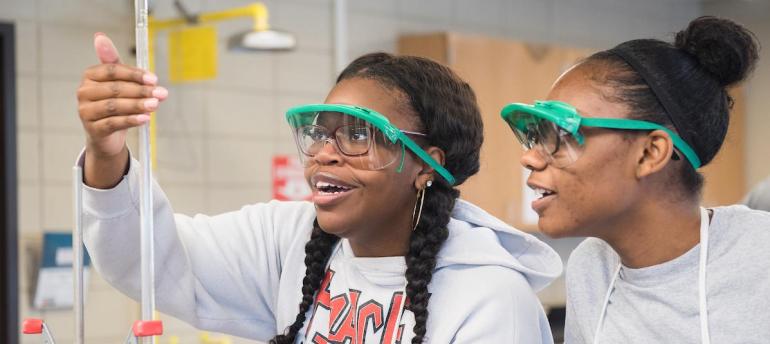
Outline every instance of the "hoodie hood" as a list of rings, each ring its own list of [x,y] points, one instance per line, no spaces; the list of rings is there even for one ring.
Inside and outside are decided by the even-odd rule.
[[[453,265],[494,265],[513,269],[523,274],[534,291],[538,291],[544,288],[561,274],[563,267],[561,258],[552,248],[532,235],[516,229],[471,203],[457,198],[448,226],[449,235],[437,257],[437,269]]]

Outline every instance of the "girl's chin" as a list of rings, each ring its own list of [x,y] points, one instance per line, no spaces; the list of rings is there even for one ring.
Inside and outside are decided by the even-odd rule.
[[[562,223],[558,223],[557,221],[553,221],[550,218],[541,216],[538,222],[538,228],[541,233],[549,237],[554,239],[579,236],[577,229]]]

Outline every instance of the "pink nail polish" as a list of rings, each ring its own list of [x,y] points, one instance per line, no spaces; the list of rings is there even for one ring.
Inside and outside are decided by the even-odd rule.
[[[151,73],[147,73],[143,75],[143,82],[147,84],[153,84],[157,83],[158,79],[157,76]]]
[[[152,96],[156,98],[164,98],[168,96],[168,90],[162,87],[156,87],[152,92]]]
[[[154,98],[146,100],[145,99],[144,105],[145,109],[152,110],[154,110],[158,105],[158,100]]]

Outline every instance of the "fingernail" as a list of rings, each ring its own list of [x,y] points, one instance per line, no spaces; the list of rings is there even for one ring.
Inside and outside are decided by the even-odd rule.
[[[162,87],[156,87],[152,92],[152,96],[156,98],[164,98],[168,96],[168,90]]]
[[[157,76],[151,73],[147,73],[143,75],[143,82],[147,84],[154,84],[156,83],[158,79]]]
[[[102,32],[96,32],[94,35],[94,37],[103,36],[106,34]]]
[[[145,114],[139,114],[141,115],[136,115],[136,120],[141,123],[145,123],[149,121],[150,120],[150,116]]]
[[[144,101],[144,108],[148,110],[154,110],[158,105],[158,99],[153,98]]]

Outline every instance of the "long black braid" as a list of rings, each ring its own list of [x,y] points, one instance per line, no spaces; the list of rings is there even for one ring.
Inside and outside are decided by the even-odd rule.
[[[306,314],[314,302],[314,297],[316,290],[318,290],[324,277],[326,264],[339,237],[325,232],[321,229],[316,219],[310,239],[305,246],[305,250],[306,256],[304,261],[306,268],[306,273],[303,279],[302,294],[303,292],[302,300],[299,306],[299,311],[293,324],[288,327],[285,334],[278,335],[271,340],[269,344],[290,344],[294,343],[296,335],[302,328],[306,319]]]
[[[447,224],[456,198],[460,194],[457,190],[447,187],[446,183],[436,184],[428,190],[425,196],[425,202],[420,222],[411,236],[409,250],[406,257],[407,269],[405,274],[407,281],[406,291],[409,302],[409,309],[414,315],[415,319],[413,343],[422,343],[427,329],[428,303],[431,295],[428,291],[428,286],[431,280],[436,264],[436,257],[442,245],[448,236]]]
[[[480,148],[483,140],[483,126],[475,95],[470,87],[448,68],[428,59],[408,56],[395,56],[385,53],[375,53],[362,56],[351,63],[338,77],[337,83],[347,79],[364,78],[376,80],[385,86],[397,91],[405,97],[404,106],[416,115],[419,129],[428,135],[424,146],[435,146],[443,150],[445,155],[445,167],[456,179],[455,185],[460,185],[469,177],[478,172]],[[426,190],[420,222],[411,235],[406,261],[407,267],[406,271],[408,308],[414,315],[415,319],[413,344],[423,343],[427,331],[428,307],[430,296],[428,289],[436,266],[436,258],[448,234],[447,226],[459,191],[436,174],[431,187]],[[324,276],[324,269],[338,238],[322,231],[316,222],[311,239],[305,246],[307,271],[302,286],[303,296],[295,322],[287,328],[286,334],[276,336],[270,343],[293,343],[298,332],[304,324],[306,316]]]

